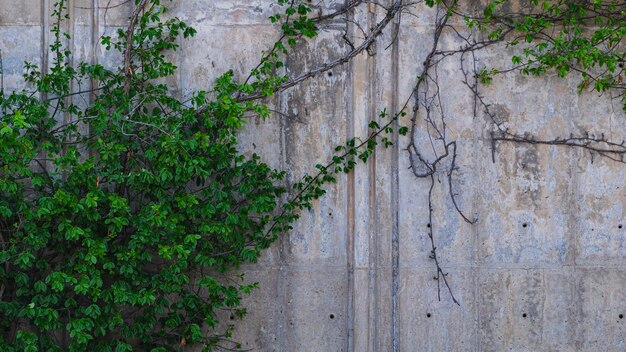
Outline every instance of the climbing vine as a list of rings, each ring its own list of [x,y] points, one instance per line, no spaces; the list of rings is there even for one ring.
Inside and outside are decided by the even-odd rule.
[[[438,255],[435,237],[437,224],[433,223],[433,189],[441,178],[447,179],[449,196],[455,209],[465,222],[473,225],[479,218],[464,213],[455,198],[458,191],[454,189],[453,179],[457,170],[458,142],[450,137],[449,117],[441,97],[438,67],[447,60],[457,60],[462,77],[461,84],[467,87],[474,103],[468,109],[474,118],[484,114],[490,121],[491,156],[494,164],[498,143],[546,145],[575,148],[587,151],[591,158],[598,156],[620,163],[625,163],[626,143],[624,139],[612,140],[603,132],[576,135],[566,130],[557,138],[545,138],[540,133],[518,132],[519,127],[499,119],[492,105],[484,95],[483,88],[508,73],[517,72],[522,75],[536,76],[554,74],[561,78],[573,73],[581,75],[578,94],[587,94],[591,91],[611,94],[625,102],[623,78],[626,53],[624,49],[626,4],[621,1],[588,1],[566,0],[547,1],[533,0],[528,2],[497,0],[481,4],[459,1],[425,1],[426,5],[435,8],[432,45],[424,61],[412,94],[414,101],[409,144],[407,148],[411,170],[416,177],[430,179],[430,186],[428,195],[429,217],[428,235],[431,246],[430,257],[436,265],[437,296],[441,299],[441,289],[445,287],[454,303],[459,304],[450,285]],[[493,67],[479,60],[479,53],[494,48],[510,55],[511,66]],[[417,136],[421,121],[425,124],[432,151],[419,150]],[[451,48],[442,49],[440,39],[446,35],[453,38],[461,44]],[[429,158],[426,154],[435,155]]]
[[[158,0],[137,0],[127,29],[100,39],[103,46],[118,53],[124,63],[116,69],[84,62],[71,66],[72,53],[63,41],[70,36],[61,29],[68,17],[67,1],[59,0],[54,6],[51,51],[53,62],[49,71],[26,62],[24,78],[30,88],[0,94],[0,323],[2,330],[0,348],[4,351],[129,351],[134,350],[169,351],[198,345],[207,351],[222,345],[230,337],[232,325],[219,324],[220,310],[241,317],[247,312],[240,306],[242,297],[257,286],[235,281],[221,274],[254,260],[281,234],[289,230],[300,212],[325,193],[323,186],[336,180],[334,175],[351,171],[359,160],[366,161],[379,143],[389,147],[392,125],[401,113],[391,116],[384,112],[370,123],[371,134],[336,147],[329,162],[287,189],[284,171],[270,168],[259,156],[239,153],[237,135],[249,113],[268,119],[270,111],[262,100],[302,79],[284,75],[284,61],[299,40],[316,36],[315,22],[306,1],[278,0],[281,11],[270,18],[283,33],[245,81],[238,81],[231,70],[218,77],[211,91],[198,91],[185,101],[172,94],[163,80],[178,69],[164,54],[178,50],[179,40],[194,36],[195,30],[180,19],[168,17],[168,8]],[[92,100],[79,103],[72,97],[90,94]],[[88,82],[99,82],[89,89],[77,89]]]
[[[28,89],[5,92],[0,51],[0,302],[1,347],[2,351],[130,351],[134,350],[169,351],[197,345],[207,350],[238,344],[229,342],[233,326],[219,320],[222,310],[240,318],[247,313],[240,300],[257,286],[224,276],[242,264],[256,261],[259,255],[298,220],[300,212],[325,193],[324,187],[371,157],[378,146],[390,147],[398,120],[408,113],[409,127],[398,127],[398,134],[410,136],[405,144],[413,176],[431,181],[428,193],[430,258],[434,261],[439,298],[443,289],[459,304],[437,250],[433,190],[444,178],[452,204],[463,220],[473,225],[478,218],[465,212],[456,198],[457,150],[463,146],[450,135],[440,90],[438,68],[444,60],[458,59],[464,85],[473,98],[472,115],[486,114],[492,122],[491,143],[494,160],[498,143],[526,143],[575,147],[623,164],[626,146],[601,134],[567,135],[554,139],[523,133],[500,122],[480,89],[512,70],[528,75],[556,73],[559,77],[580,73],[579,91],[615,92],[625,103],[623,77],[625,21],[624,4],[619,1],[533,0],[523,6],[514,1],[497,0],[481,5],[452,1],[374,1],[352,0],[328,14],[307,0],[275,0],[278,9],[269,19],[281,32],[274,44],[261,54],[258,63],[243,79],[230,70],[219,76],[210,90],[195,92],[184,100],[173,93],[163,81],[178,70],[168,56],[197,32],[185,22],[169,15],[165,0],[135,0],[127,28],[101,38],[101,44],[118,55],[120,66],[112,68],[85,62],[73,65],[73,55],[64,42],[70,37],[62,28],[69,15],[66,0],[59,0],[54,6],[50,69],[26,62],[24,78]],[[317,171],[288,186],[285,171],[272,169],[257,154],[241,154],[237,136],[249,115],[271,118],[266,99],[363,55],[376,55],[376,42],[395,20],[400,31],[403,17],[434,8],[433,35],[430,50],[397,112],[384,110],[369,123],[369,134],[337,146],[326,164],[315,165]],[[347,51],[317,67],[289,76],[284,62],[331,20],[342,31]],[[482,67],[477,53],[488,48],[505,46],[513,50],[510,67]],[[374,8],[382,14],[368,27],[352,19],[355,11],[365,6]],[[423,121],[434,153],[422,151],[416,135]],[[440,38],[453,35],[461,44],[455,48],[441,49]],[[359,30],[360,35],[351,37],[348,28]]]

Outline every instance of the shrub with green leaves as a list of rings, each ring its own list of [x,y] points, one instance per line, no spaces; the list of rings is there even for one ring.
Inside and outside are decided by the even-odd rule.
[[[163,20],[166,9],[158,0],[135,0],[136,9],[128,31],[120,30],[116,37],[102,37],[102,44],[122,56],[124,64],[115,69],[84,63],[72,67],[68,63],[72,54],[65,46],[61,24],[66,18],[66,0],[55,4],[54,41],[50,49],[55,62],[47,72],[28,62],[25,77],[30,89],[0,93],[0,323],[3,333],[0,337],[1,351],[168,351],[198,344],[208,350],[230,334],[232,326],[219,325],[219,312],[225,310],[242,317],[241,296],[257,286],[224,278],[225,273],[245,262],[252,262],[281,234],[289,230],[303,208],[310,208],[312,200],[324,195],[323,184],[335,181],[334,174],[351,171],[357,158],[366,161],[381,137],[385,147],[391,143],[383,134],[391,133],[391,123],[399,116],[380,115],[387,120],[371,124],[372,134],[358,144],[354,139],[336,148],[336,154],[327,165],[317,165],[318,174],[305,176],[288,191],[284,186],[285,171],[272,169],[257,156],[240,154],[236,135],[245,122],[244,114],[256,113],[266,119],[270,112],[260,99],[272,95],[288,77],[278,74],[288,53],[299,38],[316,36],[306,2],[278,0],[285,13],[272,16],[271,21],[280,24],[283,34],[242,84],[231,71],[220,75],[210,93],[199,91],[186,101],[174,96],[163,81],[177,69],[163,53],[177,50],[179,37],[192,37],[196,31],[177,18]],[[94,81],[89,102],[72,99],[81,85]]]

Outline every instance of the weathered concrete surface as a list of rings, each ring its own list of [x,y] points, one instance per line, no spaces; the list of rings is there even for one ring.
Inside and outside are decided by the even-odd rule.
[[[433,190],[433,228],[441,261],[460,306],[454,305],[445,289],[439,302],[428,236],[428,179],[417,179],[408,168],[407,139],[400,139],[395,148],[378,151],[371,162],[342,177],[290,233],[282,237],[257,264],[242,269],[262,287],[247,299],[250,315],[239,324],[234,337],[246,348],[261,351],[419,351],[626,351],[626,319],[619,319],[626,311],[626,167],[580,150],[553,146],[498,144],[492,162],[491,122],[480,110],[474,117],[471,93],[461,84],[460,61],[454,57],[441,63],[438,72],[450,136],[458,142],[458,168],[453,186],[460,207],[479,222],[470,226],[457,215],[442,169]],[[433,12],[417,4],[412,15],[403,16],[396,44],[385,48],[394,40],[393,26],[378,40],[375,56],[362,54],[349,63],[291,89],[268,102],[280,112],[267,121],[252,119],[242,134],[242,149],[262,154],[272,166],[290,170],[292,181],[331,157],[332,147],[350,137],[367,135],[367,124],[383,107],[393,111],[406,100],[432,42]],[[183,43],[176,60],[181,69],[171,83],[183,96],[198,88],[208,88],[219,74],[230,68],[242,76],[255,65],[261,51],[269,47],[277,35],[266,19],[277,9],[274,0],[178,0],[172,3],[173,12],[198,28],[198,37]],[[575,94],[575,79],[530,78],[511,73],[480,89],[501,123],[548,138],[585,133],[603,133],[620,142],[626,135],[626,118],[617,103],[613,108],[609,95],[598,97],[595,93]],[[49,43],[49,9],[53,0],[0,0],[0,37],[6,89],[21,88],[22,63],[25,59],[44,66],[49,59],[43,50]],[[119,57],[104,52],[96,38],[125,24],[130,4],[104,10],[108,0],[71,0],[73,20],[67,25],[78,60],[94,60],[109,65],[119,64]],[[305,71],[348,50],[340,32],[331,25],[316,39],[302,44],[287,65],[291,74]],[[370,6],[351,13],[353,19],[371,26],[382,9]],[[480,64],[507,64],[509,59],[500,48],[479,54]],[[425,121],[420,121],[416,139],[426,154],[429,146]],[[460,43],[444,32],[442,46],[452,48]],[[322,8],[337,8],[343,1],[321,1]],[[348,33],[358,39],[359,29],[354,26]]]

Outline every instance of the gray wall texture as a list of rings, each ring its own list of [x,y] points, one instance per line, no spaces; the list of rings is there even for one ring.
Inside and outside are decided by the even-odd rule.
[[[310,212],[305,212],[293,231],[280,238],[259,263],[240,269],[261,286],[248,297],[249,316],[237,323],[234,339],[243,342],[243,347],[263,351],[626,351],[626,294],[626,166],[578,148],[504,143],[492,144],[493,124],[482,111],[473,112],[474,97],[462,82],[459,56],[442,61],[437,68],[442,109],[445,113],[449,137],[457,141],[458,157],[452,191],[447,183],[449,161],[434,175],[432,227],[441,264],[460,307],[454,304],[445,288],[438,300],[435,266],[429,256],[429,178],[417,178],[409,168],[408,139],[399,138],[394,148],[377,151],[371,162],[340,178]],[[242,149],[262,154],[271,165],[288,170],[293,180],[331,157],[334,145],[368,132],[367,123],[384,108],[397,109],[408,97],[433,40],[434,11],[418,3],[379,38],[371,54],[363,53],[348,63],[287,90],[268,103],[280,113],[265,121],[252,118],[240,137]],[[208,89],[216,76],[231,68],[241,76],[250,70],[278,35],[267,19],[277,10],[274,0],[174,0],[171,5],[173,13],[196,27],[199,35],[187,41],[173,58],[180,69],[170,83],[183,97],[195,89]],[[626,116],[610,94],[576,93],[576,78],[560,79],[550,75],[536,79],[509,72],[480,90],[501,123],[546,138],[600,132],[619,142],[626,137]],[[46,65],[52,0],[0,0],[0,33],[5,89],[20,89],[23,60]],[[70,22],[66,24],[76,61],[85,60],[118,66],[120,58],[107,53],[97,44],[100,36],[125,25],[132,5],[124,0],[70,0]],[[299,74],[349,50],[343,38],[345,22],[329,22],[316,39],[302,43],[288,63],[289,73]],[[479,54],[479,65],[509,64],[511,51],[497,46]],[[363,6],[349,14],[356,21],[373,24],[383,11],[379,6]],[[429,151],[428,127],[419,111],[415,137],[419,147]],[[479,220],[474,224],[463,222],[450,199],[451,190],[463,212]],[[445,31],[440,42],[443,48],[456,48],[462,43]],[[341,7],[343,0],[319,1],[323,12]],[[359,28],[348,29],[353,38],[359,38]]]

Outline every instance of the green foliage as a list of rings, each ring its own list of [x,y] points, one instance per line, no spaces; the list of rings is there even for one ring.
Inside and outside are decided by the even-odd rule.
[[[533,0],[519,11],[508,11],[506,7],[515,6],[513,1],[499,0],[488,3],[484,8],[482,17],[474,17],[466,16],[466,23],[471,28],[476,27],[487,32],[490,40],[505,39],[509,46],[521,46],[521,55],[513,55],[512,61],[524,75],[541,75],[553,70],[560,77],[564,77],[573,72],[579,73],[582,78],[579,89],[590,87],[600,92],[613,88],[624,90],[623,79],[626,56],[624,41],[626,34],[626,9],[621,1],[607,0],[582,1],[568,0]],[[626,110],[626,95],[622,94],[624,105]],[[510,33],[507,37],[503,39],[503,33]],[[485,76],[480,76],[482,82]]]
[[[151,0],[139,17],[132,35],[121,29],[116,37],[104,36],[101,44],[124,55],[130,45],[129,66],[112,69],[81,62],[76,69],[68,64],[71,53],[63,44],[62,21],[66,19],[66,1],[58,1],[54,11],[53,43],[54,65],[47,73],[27,62],[25,79],[34,88],[0,95],[0,324],[4,332],[0,338],[0,351],[133,351],[139,345],[141,350],[169,351],[196,344],[208,351],[231,333],[232,325],[220,324],[220,311],[230,311],[238,317],[246,315],[240,300],[257,285],[224,278],[227,272],[247,262],[255,262],[261,253],[296,221],[300,210],[312,207],[312,201],[325,193],[323,186],[336,180],[336,175],[354,169],[356,158],[366,161],[379,143],[391,145],[388,135],[399,114],[391,117],[384,111],[377,122],[371,122],[372,133],[363,141],[352,140],[336,148],[337,153],[328,165],[317,165],[317,174],[305,176],[288,191],[283,185],[286,172],[270,168],[258,155],[242,155],[238,150],[237,132],[245,123],[244,115],[251,112],[267,118],[269,109],[252,96],[272,96],[289,77],[279,74],[290,45],[317,34],[305,2],[278,0],[285,12],[269,18],[282,27],[283,35],[243,83],[238,81],[231,70],[218,78],[211,92],[200,91],[184,102],[172,95],[163,80],[177,70],[163,52],[177,50],[180,37],[192,37],[196,31],[177,18],[161,20],[168,9],[157,0]],[[73,104],[75,87],[92,79],[99,82],[89,103]]]
[[[498,72],[494,69],[490,69],[490,70],[486,69],[482,69],[476,73],[476,76],[481,84],[488,84],[492,83],[493,79],[493,76]]]

